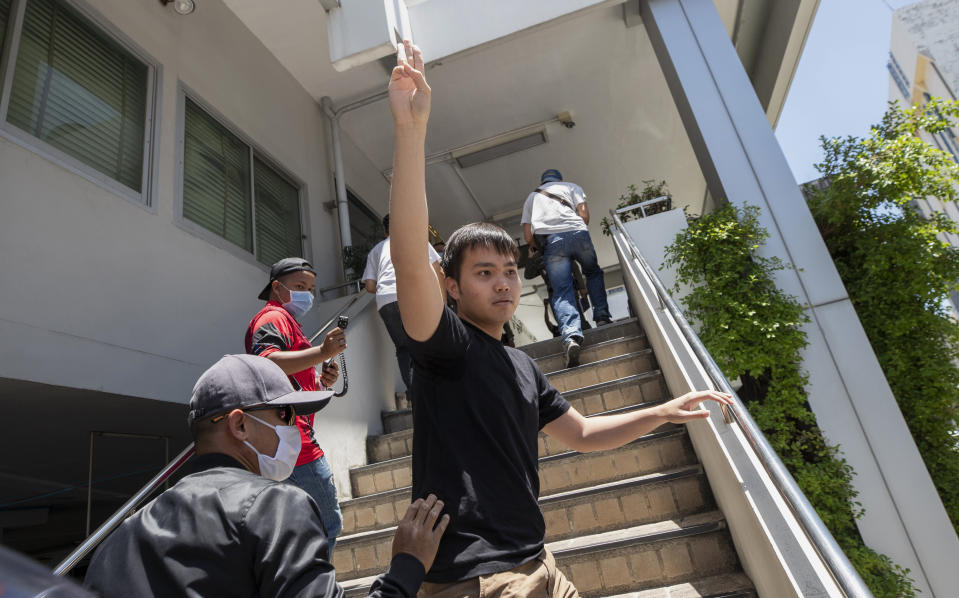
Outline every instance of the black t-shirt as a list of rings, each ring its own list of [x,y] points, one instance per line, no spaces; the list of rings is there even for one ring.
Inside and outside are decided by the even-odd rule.
[[[548,381],[533,360],[523,352],[502,345],[500,341],[464,321],[447,307],[433,336],[425,342],[410,341],[409,350],[413,359],[412,393],[414,426],[412,495],[414,499],[433,493],[443,500],[451,520],[427,579],[440,584],[507,570],[534,558],[543,548],[545,525],[538,503],[539,488],[537,434],[541,428],[565,413],[570,405]]]

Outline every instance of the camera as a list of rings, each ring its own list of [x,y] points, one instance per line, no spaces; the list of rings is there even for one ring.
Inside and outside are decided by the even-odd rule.
[[[347,328],[349,321],[349,316],[339,316],[337,321],[337,325],[341,330],[345,330]]]

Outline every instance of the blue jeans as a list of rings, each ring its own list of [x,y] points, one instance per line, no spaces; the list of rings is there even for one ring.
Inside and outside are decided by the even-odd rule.
[[[594,321],[610,319],[603,272],[599,266],[594,248],[588,231],[568,231],[547,235],[543,252],[545,266],[553,293],[552,305],[564,344],[574,338],[581,341],[583,336],[579,314],[576,307],[576,302],[572,273],[572,260],[578,261],[582,269],[593,311],[592,316]]]
[[[331,561],[335,540],[342,530],[342,516],[337,498],[337,492],[333,480],[333,475],[325,456],[311,462],[296,466],[288,481],[306,491],[314,500],[318,506],[322,521],[327,533]]]

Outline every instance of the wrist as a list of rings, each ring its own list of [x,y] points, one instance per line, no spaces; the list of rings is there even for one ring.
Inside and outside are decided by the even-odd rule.
[[[394,123],[395,134],[397,139],[401,138],[406,139],[417,140],[421,139],[425,141],[427,126],[426,122],[421,123],[413,122],[404,122],[402,123]]]

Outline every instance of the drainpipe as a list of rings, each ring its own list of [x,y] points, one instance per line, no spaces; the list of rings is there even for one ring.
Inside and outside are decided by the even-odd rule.
[[[328,96],[322,97],[320,103],[323,111],[331,123],[332,150],[334,164],[334,172],[336,187],[336,199],[341,245],[340,259],[342,263],[343,248],[352,244],[343,158],[341,142],[340,117],[345,113],[389,97],[387,91],[382,91],[345,105],[338,109],[334,109],[332,99]],[[348,276],[351,272],[344,272]]]
[[[332,152],[334,163],[334,172],[336,188],[336,204],[337,208],[341,243],[341,260],[343,247],[352,245],[345,179],[340,132],[339,115],[334,111],[331,98],[324,96],[321,100],[321,105],[331,124]]]

